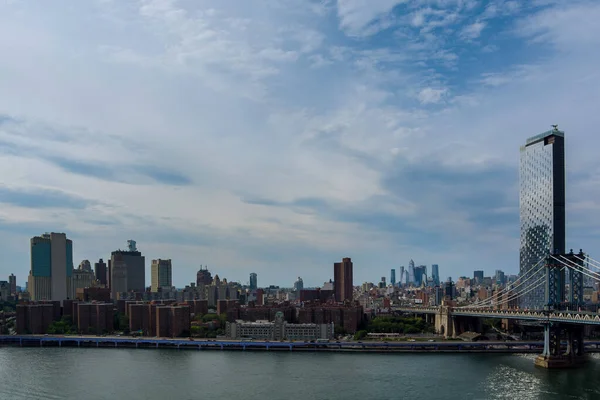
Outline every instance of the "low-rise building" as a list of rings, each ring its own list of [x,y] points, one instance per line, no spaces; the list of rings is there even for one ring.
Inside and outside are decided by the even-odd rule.
[[[264,340],[304,340],[331,339],[334,337],[334,324],[314,324],[310,323],[304,324],[291,324],[286,321],[282,312],[277,312],[274,322],[264,320],[253,322],[246,322],[238,320],[234,322],[227,322],[226,327],[226,334],[229,339],[239,339],[248,338]]]

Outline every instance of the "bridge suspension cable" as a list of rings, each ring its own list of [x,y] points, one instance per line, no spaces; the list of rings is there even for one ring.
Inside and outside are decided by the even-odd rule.
[[[594,279],[600,280],[600,273],[590,270],[584,266],[576,263],[571,260],[568,259],[562,255],[559,256],[568,263],[567,264],[572,265],[572,269],[576,269],[577,271],[582,273],[594,275],[596,278]],[[565,263],[563,260],[563,264],[565,264]],[[576,258],[580,259],[579,257]]]
[[[533,269],[539,266],[541,262],[545,260],[545,257],[540,259],[537,263],[530,268],[518,278],[518,283],[515,285],[510,287],[507,285],[506,287],[495,294],[497,296],[502,295],[508,291],[513,291],[517,288],[521,286],[525,283],[538,272],[544,267],[538,268],[535,272],[531,273]],[[490,301],[490,297],[482,300],[476,301],[475,303],[464,306],[458,307],[457,308],[477,306],[482,305]],[[526,279],[522,280],[523,276]]]
[[[459,307],[462,308],[484,308],[494,306],[499,306],[513,301],[520,297],[525,295],[545,284],[545,280],[546,276],[544,275],[539,277],[536,281],[533,282],[522,291],[508,296],[508,298],[492,304],[486,305],[473,306],[465,307]],[[492,300],[493,303],[493,297]]]
[[[514,291],[518,288],[522,286],[535,276],[540,270],[544,268],[543,266],[539,267],[537,270],[532,273],[532,270],[540,265],[544,261],[546,260],[546,257],[540,259],[537,263],[530,268],[518,278],[518,283],[515,285],[509,287],[508,285],[503,289],[496,293],[495,292],[495,296],[503,295],[507,292]],[[477,306],[487,306],[486,302],[487,303],[493,302],[493,298],[490,297],[485,299],[477,301],[475,303],[455,308],[464,308]]]
[[[600,282],[600,274],[597,273],[592,271],[587,270],[580,265],[572,263],[571,261],[561,256],[560,257],[565,259],[567,262],[564,261],[552,255],[551,254],[551,258],[552,258],[571,270],[573,270],[593,279]]]
[[[600,270],[600,262],[597,261],[592,258],[588,255],[587,255],[586,259],[583,259],[577,256],[579,255],[575,254],[574,256],[585,263],[587,263],[587,265],[597,269]]]

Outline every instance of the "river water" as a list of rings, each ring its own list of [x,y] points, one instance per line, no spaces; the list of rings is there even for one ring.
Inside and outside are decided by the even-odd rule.
[[[539,369],[533,366],[534,355],[462,354],[397,354],[250,352],[66,348],[6,348],[0,348],[0,399],[136,399],[155,400],[218,399],[436,399],[442,400],[497,399],[600,399],[600,356],[593,355],[590,364],[578,369],[555,371]]]

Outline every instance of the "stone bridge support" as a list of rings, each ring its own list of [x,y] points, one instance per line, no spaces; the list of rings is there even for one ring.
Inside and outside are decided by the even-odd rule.
[[[435,314],[435,329],[436,333],[445,337],[446,338],[450,338],[454,337],[454,322],[448,307],[440,306],[439,310],[437,314]]]
[[[536,358],[535,365],[541,367],[550,369],[571,367],[585,363],[587,360],[585,353],[584,342],[584,327],[578,325],[568,324],[546,323],[544,327],[544,352]],[[560,344],[565,340],[567,345],[565,352]]]

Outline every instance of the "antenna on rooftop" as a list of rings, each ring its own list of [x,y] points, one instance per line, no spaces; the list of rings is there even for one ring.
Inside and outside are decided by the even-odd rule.
[[[550,125],[552,126],[554,131],[558,131],[558,124],[553,124],[555,125]]]

